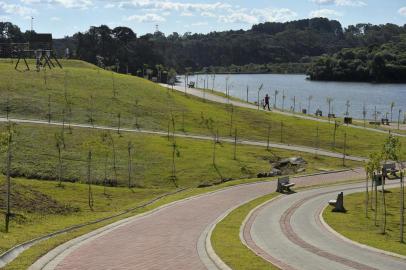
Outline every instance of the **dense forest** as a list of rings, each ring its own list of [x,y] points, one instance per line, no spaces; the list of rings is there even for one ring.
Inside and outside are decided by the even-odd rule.
[[[255,25],[249,30],[242,30],[218,32],[213,32],[206,34],[193,34],[189,32],[183,34],[173,33],[166,36],[160,31],[139,36],[131,29],[127,27],[117,27],[111,30],[108,26],[90,27],[89,31],[76,33],[72,36],[54,40],[54,48],[60,56],[64,56],[66,47],[70,49],[70,57],[84,60],[92,63],[118,67],[119,72],[129,72],[133,74],[145,74],[145,70],[163,69],[175,68],[179,73],[187,71],[226,72],[302,72],[310,65],[309,73],[313,79],[344,79],[345,76],[328,76],[332,72],[339,71],[335,62],[342,63],[340,55],[347,55],[348,49],[354,49],[354,57],[363,56],[355,52],[366,50],[380,51],[380,48],[396,59],[400,58],[398,48],[402,35],[406,35],[406,25],[402,26],[391,24],[380,25],[362,24],[352,25],[345,28],[337,21],[324,18],[313,18],[281,23],[268,22]],[[0,23],[0,42],[20,42],[28,39],[29,33],[22,33],[18,27],[10,23]],[[396,70],[401,69],[402,61],[393,60],[383,65],[389,69],[383,74],[389,74],[395,64]],[[369,51],[365,59],[358,59],[365,64],[359,66],[368,70],[374,57]],[[361,80],[371,80],[372,73],[370,77],[360,76]],[[389,61],[389,57],[384,56],[383,61]]]
[[[315,60],[308,70],[308,74],[312,80],[357,81],[384,82],[406,82],[406,34],[399,36],[399,40],[394,41],[380,45],[373,45],[361,47],[344,49],[337,53],[331,56],[322,56]]]

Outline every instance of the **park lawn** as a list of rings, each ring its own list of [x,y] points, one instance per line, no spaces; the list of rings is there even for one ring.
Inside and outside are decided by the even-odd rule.
[[[345,196],[345,206],[348,211],[344,214],[331,212],[332,207],[327,207],[323,213],[323,217],[330,226],[339,233],[350,239],[360,243],[384,250],[404,255],[406,255],[406,244],[399,241],[400,233],[400,229],[399,225],[400,219],[400,188],[390,189],[388,193],[386,193],[387,207],[387,233],[382,235],[380,227],[374,225],[374,210],[368,210],[368,218],[365,217],[365,193],[356,193]],[[380,224],[380,214],[378,210],[378,224]]]
[[[269,125],[271,129],[270,136],[270,141],[313,147],[317,146],[321,148],[338,152],[343,152],[344,133],[347,132],[347,153],[366,157],[372,151],[381,149],[381,144],[387,135],[343,126],[338,129],[336,139],[336,145],[333,146],[334,123],[321,123],[292,116],[288,116],[242,108],[233,108],[229,105],[210,102],[175,91],[170,90],[148,81],[137,77],[113,73],[81,61],[62,61],[64,70],[56,69],[38,72],[15,72],[10,62],[0,60],[0,114],[4,116],[10,107],[10,117],[20,118],[41,119],[46,120],[48,116],[48,99],[51,98],[50,107],[51,120],[81,123],[89,123],[92,118],[95,125],[118,126],[119,118],[122,127],[137,127],[154,130],[166,130],[172,114],[175,119],[175,128],[177,132],[212,135],[218,131],[220,136],[228,137],[234,135],[236,129],[239,138],[266,141]],[[401,138],[402,143],[406,143],[406,138]],[[320,132],[317,140],[317,128]],[[402,154],[406,155],[405,149]]]
[[[221,259],[224,262],[231,268],[235,270],[262,269],[270,269],[268,270],[279,269],[270,263],[257,255],[242,243],[240,239],[240,229],[241,225],[251,210],[279,195],[277,193],[273,193],[268,195],[255,199],[237,208],[230,213],[220,222],[216,226],[212,233],[211,242],[216,253]]]
[[[134,146],[132,162],[132,170],[131,185],[150,188],[174,188],[175,184],[181,187],[196,187],[202,184],[212,184],[227,180],[250,178],[255,178],[258,173],[270,170],[270,162],[282,158],[296,156],[301,156],[308,162],[305,173],[312,173],[327,169],[331,170],[361,166],[361,162],[347,161],[345,167],[341,166],[343,160],[310,154],[274,149],[268,151],[262,147],[243,145],[237,145],[236,152],[237,159],[234,161],[234,145],[230,143],[216,144],[216,161],[217,171],[213,164],[213,142],[209,141],[183,138],[175,138],[179,155],[175,156],[176,174],[177,180],[172,182],[172,138],[169,142],[167,136],[163,136],[129,132],[124,132],[120,135],[113,131],[109,133],[113,139],[115,148],[117,179],[114,173],[113,150],[111,146],[101,147],[104,131],[88,128],[72,128],[72,135],[65,127],[65,149],[62,149],[62,178],[66,181],[86,183],[88,146],[86,142],[91,142],[93,151],[92,172],[92,182],[101,185],[105,181],[122,186],[128,186],[128,143],[131,142]],[[62,127],[46,125],[18,124],[16,128],[15,142],[13,146],[12,175],[18,177],[49,180],[58,180],[58,152],[56,147],[55,134],[62,133]],[[0,131],[4,130],[5,122],[0,127]],[[4,168],[5,164],[0,162],[0,168]]]

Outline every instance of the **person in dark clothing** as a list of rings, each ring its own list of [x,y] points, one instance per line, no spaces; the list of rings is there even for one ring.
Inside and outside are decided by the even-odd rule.
[[[264,109],[267,108],[268,108],[269,112],[271,110],[270,107],[269,103],[270,99],[271,98],[267,95],[269,94],[266,94],[265,99]]]

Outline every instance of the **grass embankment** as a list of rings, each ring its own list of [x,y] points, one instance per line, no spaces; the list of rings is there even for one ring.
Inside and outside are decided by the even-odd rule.
[[[85,141],[98,142],[93,148],[92,177],[93,183],[126,186],[128,182],[128,143],[131,142],[134,146],[132,153],[132,171],[131,184],[137,187],[174,188],[175,184],[171,179],[172,171],[172,143],[166,136],[162,136],[134,133],[122,133],[121,136],[114,132],[109,133],[114,144],[114,150],[111,141],[103,144],[102,137],[105,132],[94,129],[73,128],[71,135],[66,127],[64,135],[65,141],[65,149],[62,148],[62,178],[66,181],[77,181],[86,182],[88,146],[84,147]],[[234,145],[229,143],[216,144],[216,167],[213,166],[213,142],[181,138],[176,138],[177,148],[180,156],[175,156],[176,172],[176,184],[183,187],[196,187],[201,184],[218,183],[225,179],[236,179],[256,177],[259,172],[270,171],[270,161],[274,161],[280,158],[301,155],[308,163],[305,174],[327,169],[342,169],[342,160],[309,154],[273,149],[269,151],[260,147],[241,145],[237,145],[236,160],[234,160]],[[55,134],[62,132],[62,127],[20,124],[16,126],[17,133],[13,147],[12,174],[19,177],[49,180],[57,180],[59,170],[58,153],[55,140]],[[350,167],[361,166],[359,162],[348,161],[346,165]],[[4,129],[4,122],[0,127],[0,131]],[[5,164],[1,162],[0,167],[4,168]]]
[[[368,218],[365,217],[365,193],[358,193],[345,196],[345,206],[348,212],[344,214],[331,212],[331,207],[328,207],[323,213],[323,217],[328,224],[335,230],[346,237],[360,243],[388,251],[404,255],[406,255],[406,244],[399,241],[400,233],[400,189],[391,189],[386,193],[387,209],[387,229],[386,234],[382,234],[380,226],[374,226],[374,210],[369,210]],[[380,224],[380,213],[378,210],[378,224]],[[378,209],[380,206],[380,202],[381,198],[379,198]],[[377,197],[381,196],[380,191]]]
[[[244,220],[252,209],[265,202],[277,196],[279,193],[274,193],[261,197],[239,207],[231,212],[227,217],[217,224],[213,232],[211,240],[214,249],[217,255],[231,268],[235,270],[260,269],[270,269],[268,270],[278,269],[270,263],[254,253],[241,242],[240,237],[240,227]]]
[[[111,136],[115,142],[116,156],[117,184],[125,187],[128,182],[128,158],[127,145],[130,140],[134,146],[132,181],[133,189],[121,188],[107,188],[107,196],[103,192],[103,187],[93,185],[94,201],[94,211],[90,211],[87,205],[87,185],[63,182],[64,188],[58,188],[56,181],[41,181],[13,179],[12,201],[12,211],[18,214],[11,222],[11,233],[2,235],[0,242],[0,252],[24,241],[76,224],[111,215],[167,192],[177,190],[170,178],[172,171],[172,143],[165,137],[144,134],[124,133],[120,136],[112,132]],[[217,146],[216,162],[217,170],[212,163],[213,142],[178,138],[177,142],[180,154],[176,159],[177,177],[176,182],[177,186],[194,188],[202,184],[222,183],[219,171],[224,179],[242,179],[256,176],[258,172],[270,170],[270,160],[297,155],[297,153],[279,150],[271,151],[258,147],[238,145],[237,150],[237,160],[233,159],[233,145],[225,143]],[[60,127],[29,125],[18,125],[13,150],[12,173],[30,178],[57,179],[58,171],[58,156],[54,141],[54,134],[61,131]],[[82,129],[72,129],[72,134],[65,133],[65,148],[62,152],[63,180],[87,183],[87,147],[82,146],[82,140],[101,141],[102,130]],[[101,185],[105,178],[105,169],[107,169],[107,179],[110,184],[114,178],[113,151],[110,147],[107,152],[94,150],[91,174],[91,183]],[[316,172],[322,169],[341,169],[341,159],[336,159],[304,154],[300,156],[308,161],[306,173]],[[0,183],[0,188],[3,192],[0,201],[0,206],[4,209],[4,183]],[[348,162],[347,166],[359,166],[359,162]],[[239,184],[242,180],[232,180],[229,184]],[[248,181],[258,181],[254,178]],[[2,223],[0,229],[4,231]]]
[[[122,127],[135,127],[137,121],[140,128],[158,130],[167,130],[169,119],[172,113],[176,120],[176,132],[182,132],[211,135],[218,130],[220,136],[232,136],[236,127],[240,138],[266,141],[269,124],[271,128],[270,141],[315,147],[317,144],[320,148],[342,152],[344,133],[347,132],[347,153],[355,155],[368,156],[369,152],[381,148],[381,143],[387,135],[342,126],[337,130],[336,146],[332,147],[334,123],[321,123],[273,113],[265,113],[243,108],[234,108],[233,113],[229,105],[215,103],[202,100],[176,91],[172,92],[158,85],[136,77],[112,73],[80,61],[62,61],[64,69],[55,69],[38,72],[16,72],[8,61],[0,61],[0,113],[4,116],[9,107],[11,117],[47,119],[48,109],[48,99],[50,95],[51,120],[62,121],[65,109],[65,120],[80,123],[88,123],[91,117],[96,125],[117,126],[119,113]],[[319,133],[318,143],[316,137],[318,127]],[[406,139],[400,139],[406,143]],[[233,121],[231,126],[231,117]]]

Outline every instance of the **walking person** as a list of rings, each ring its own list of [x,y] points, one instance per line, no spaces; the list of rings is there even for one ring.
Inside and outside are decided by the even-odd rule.
[[[271,109],[270,108],[269,101],[270,103],[270,98],[268,94],[266,94],[265,98],[265,102],[264,109],[267,108],[268,108],[269,112]]]

